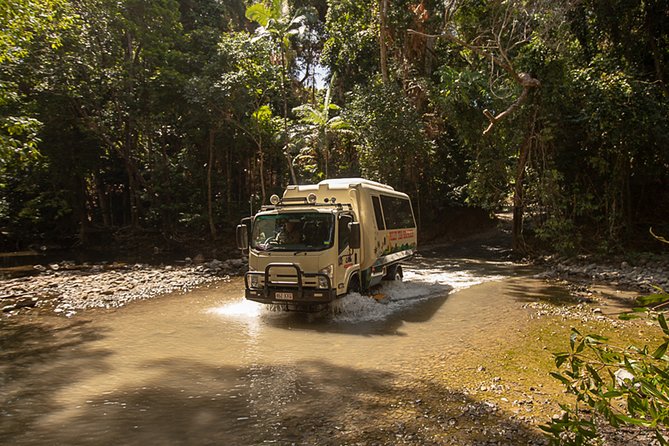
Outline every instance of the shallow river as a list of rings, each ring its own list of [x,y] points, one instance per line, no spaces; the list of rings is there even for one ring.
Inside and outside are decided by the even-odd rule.
[[[167,444],[287,444],[339,443],[331,436],[344,429],[373,430],[376,416],[397,400],[397,383],[410,381],[416,369],[436,355],[446,361],[471,349],[485,348],[487,340],[505,336],[522,310],[518,302],[533,285],[524,269],[507,262],[423,257],[405,270],[405,283],[388,283],[380,290],[386,297],[381,303],[355,294],[344,299],[332,313],[313,315],[271,312],[259,304],[243,300],[242,280],[223,282],[182,295],[177,294],[135,303],[114,311],[88,311],[70,318],[26,316],[2,320],[0,368],[0,444],[120,445]]]

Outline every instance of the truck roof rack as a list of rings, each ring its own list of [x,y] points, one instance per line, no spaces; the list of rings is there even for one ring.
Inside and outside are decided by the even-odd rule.
[[[394,190],[394,188],[390,186],[377,182],[361,178],[342,178],[338,179],[331,179],[323,180],[318,183],[318,186],[325,185],[329,186],[330,189],[337,189],[341,188],[346,189],[352,186],[363,184],[373,186],[377,188],[385,189],[390,190]]]
[[[276,205],[265,205],[261,206],[261,211],[280,209],[309,205],[307,206],[312,207],[333,207],[339,209],[344,209],[345,206],[348,210],[352,210],[353,208],[352,204],[348,203],[319,203],[309,204],[305,201],[297,202],[293,198],[292,202],[282,202]]]

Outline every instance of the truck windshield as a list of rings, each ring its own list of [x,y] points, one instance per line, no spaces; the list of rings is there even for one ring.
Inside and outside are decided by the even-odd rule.
[[[251,239],[251,247],[257,250],[266,251],[272,250],[285,251],[320,251],[331,247],[333,243],[334,216],[330,214],[313,212],[293,213],[265,215],[257,216],[254,221]]]

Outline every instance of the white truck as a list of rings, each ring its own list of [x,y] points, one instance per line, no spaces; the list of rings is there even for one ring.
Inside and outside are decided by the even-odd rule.
[[[263,206],[255,216],[243,219],[237,227],[237,246],[243,250],[248,250],[249,270],[245,275],[245,297],[250,300],[279,306],[287,310],[308,310],[320,308],[351,291],[365,292],[383,279],[402,280],[401,262],[412,256],[417,248],[417,232],[412,206],[408,196],[386,185],[359,178],[324,180],[315,185],[288,185],[281,198],[274,194],[270,200],[273,205]]]

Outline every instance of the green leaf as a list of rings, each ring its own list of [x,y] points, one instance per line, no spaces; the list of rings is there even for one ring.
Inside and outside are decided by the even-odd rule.
[[[599,344],[603,342],[608,341],[607,337],[595,334],[588,334],[585,338],[588,343],[593,344]]]
[[[592,378],[598,385],[602,383],[603,382],[601,378],[597,372],[590,364],[586,365],[586,369]]]
[[[563,363],[568,359],[569,355],[568,353],[559,353],[554,355],[555,357],[555,363],[557,368],[560,368]]]
[[[252,5],[247,8],[245,14],[246,18],[257,23],[263,27],[267,27],[269,21],[272,17],[272,13],[270,9],[266,7],[263,3],[257,3]]]
[[[669,345],[669,340],[667,341],[666,341],[658,347],[652,355],[654,358],[659,359],[663,357],[666,352]]]
[[[644,306],[649,306],[659,304],[669,300],[669,294],[663,293],[655,293],[645,296],[641,296],[637,297],[636,301],[639,305]]]
[[[620,420],[626,422],[624,423],[631,424],[640,426],[644,426],[648,427],[652,425],[652,423],[642,419],[634,418],[624,415],[620,414],[616,416],[620,419]]]
[[[658,321],[663,331],[666,336],[669,336],[669,328],[666,321],[663,313],[660,313],[658,317]]]
[[[572,351],[574,350],[574,346],[577,339],[580,335],[580,333],[574,328],[571,329],[570,338],[570,346]]]
[[[564,384],[566,385],[570,385],[571,383],[571,381],[560,374],[555,372],[550,372],[550,376],[560,381]]]
[[[624,395],[624,393],[620,391],[615,390],[611,390],[602,394],[602,397],[608,399],[620,397]]]

